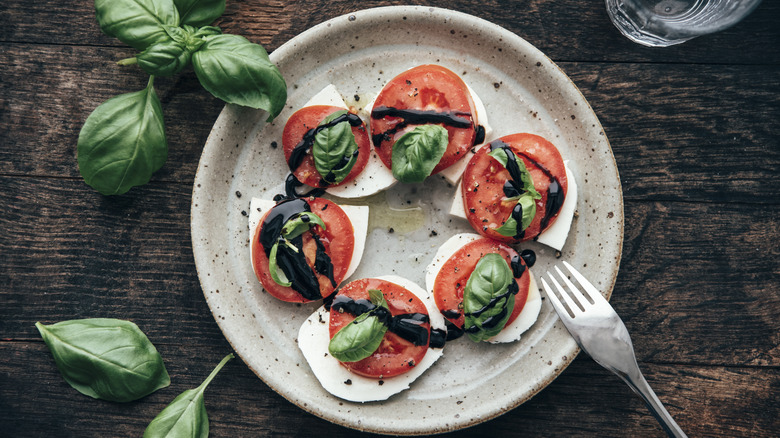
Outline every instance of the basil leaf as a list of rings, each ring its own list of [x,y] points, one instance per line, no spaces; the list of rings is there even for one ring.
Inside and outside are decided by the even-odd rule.
[[[349,174],[357,159],[358,146],[355,140],[351,124],[345,120],[334,125],[321,130],[316,133],[312,151],[315,167],[318,172],[327,183],[334,184],[341,182]],[[336,112],[328,116],[321,122],[320,126],[327,125],[337,118],[347,114],[346,110]]]
[[[510,214],[505,223],[500,227],[495,230],[500,234],[509,237],[513,237],[517,235],[519,231],[525,230],[533,220],[536,214],[536,205],[535,198],[530,193],[526,192],[518,197],[515,209],[519,206],[522,210],[521,227],[518,229],[517,221],[514,214]]]
[[[464,313],[465,317],[464,330],[473,341],[478,342],[485,340],[497,334],[504,328],[514,306],[514,295],[508,292],[510,283],[514,281],[511,270],[503,257],[498,254],[493,253],[482,256],[468,280],[463,295]]]
[[[140,67],[150,75],[161,76],[170,76],[178,73],[186,67],[190,63],[191,55],[184,43],[170,40],[153,44],[136,56],[137,62]]]
[[[98,318],[66,321],[46,326],[37,321],[36,326],[54,358],[56,364],[66,382],[81,393],[94,398],[118,402],[127,402],[136,400],[170,384],[170,379],[159,353],[143,332],[132,322],[122,320]]]
[[[174,0],[175,5],[180,15],[182,24],[186,24],[194,26],[202,26],[210,24],[218,18],[224,13],[226,5],[225,0]]]
[[[167,158],[168,149],[160,101],[154,90],[152,76],[145,90],[121,95],[108,100],[90,114],[80,132],[77,149],[77,158],[80,172],[86,183],[105,195],[125,194],[132,187],[145,184],[150,180],[152,174],[162,166]]]
[[[95,0],[96,18],[103,32],[114,37],[140,51],[154,43],[169,38],[163,26],[179,26],[180,16],[172,0]]]
[[[530,193],[535,199],[541,199],[541,195],[536,190],[530,173],[525,165],[525,162],[521,159],[511,150],[504,148],[498,148],[491,151],[488,155],[494,158],[502,164],[505,168],[509,169],[509,159],[508,154],[511,153],[514,159],[512,160],[516,163],[523,191]]]
[[[224,34],[206,37],[205,42],[201,48],[193,54],[193,67],[202,86],[216,97],[226,102],[269,111],[269,122],[280,113],[284,106],[287,97],[286,84],[279,70],[270,60],[264,48],[240,36]]]
[[[178,396],[155,417],[145,430],[143,438],[168,437],[180,437],[207,438],[209,433],[209,423],[204,401],[204,391],[217,374],[229,360],[234,359],[232,352],[222,360],[199,387],[185,391]]]
[[[285,223],[282,228],[282,236],[286,239],[293,239],[306,232],[314,226],[318,225],[324,229],[326,229],[326,225],[320,217],[314,213],[310,212],[302,212],[299,214],[292,218]]]
[[[401,136],[395,143],[392,150],[392,172],[394,177],[401,182],[410,183],[421,182],[428,177],[444,155],[448,144],[448,132],[444,127],[437,125],[420,125]]]
[[[375,315],[371,311],[360,315],[351,322],[343,327],[331,338],[328,349],[331,355],[338,360],[342,362],[355,362],[369,357],[380,345],[387,330],[387,326]]]
[[[278,252],[279,242],[277,241],[272,247],[269,256],[269,271],[272,278],[276,283],[282,286],[286,287],[290,287],[292,284],[288,279],[285,274],[282,270],[278,265],[277,260],[277,256]]]
[[[385,299],[383,294],[380,290],[374,289],[369,289],[368,291],[369,295],[369,299],[371,303],[378,307],[384,307],[385,309],[389,309],[388,305]]]

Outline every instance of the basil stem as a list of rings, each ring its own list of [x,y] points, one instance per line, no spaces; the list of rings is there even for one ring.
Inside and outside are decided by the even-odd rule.
[[[37,321],[36,326],[54,358],[56,364],[66,382],[81,393],[94,398],[118,402],[127,402],[136,400],[170,384],[169,376],[159,353],[143,332],[132,322],[122,320],[97,318],[66,321],[46,326]]]
[[[328,350],[333,357],[342,362],[356,362],[371,356],[380,346],[388,327],[386,321],[378,316],[379,311],[389,312],[387,303],[381,291],[377,290],[369,290],[369,299],[375,307],[369,311],[358,316],[350,323],[341,328],[330,340]]]
[[[175,5],[180,15],[181,20],[181,24],[185,24],[197,27],[207,25],[213,22],[224,13],[226,6],[225,0],[174,0]]]
[[[192,62],[196,74],[202,86],[216,97],[226,102],[265,110],[269,113],[268,122],[276,117],[284,107],[287,95],[285,81],[278,69],[270,60],[266,51],[262,46],[252,43],[240,36],[224,34],[205,37],[205,42],[198,51],[193,54]]]
[[[335,184],[344,180],[350,172],[357,159],[358,146],[349,121],[347,119],[321,130],[316,133],[314,143],[312,147],[312,153],[316,170],[328,184]],[[320,126],[327,125],[337,118],[347,114],[346,110],[336,112],[328,116],[321,122]]]
[[[154,90],[152,75],[145,90],[114,97],[102,104],[90,114],[80,132],[77,147],[77,158],[80,172],[86,183],[105,195],[125,194],[132,187],[145,184],[150,180],[152,174],[164,164],[167,158],[168,149],[160,100]]]
[[[179,12],[174,4],[173,0],[95,0],[96,18],[103,32],[114,37],[140,51],[144,50],[151,45],[168,37],[163,26],[179,26],[180,22]]]
[[[401,136],[395,143],[392,150],[392,174],[398,180],[405,183],[416,183],[421,182],[428,177],[444,155],[448,145],[448,131],[444,127],[437,125],[420,125]]]
[[[535,201],[542,198],[534,186],[532,177],[526,166],[524,161],[508,148],[504,147],[492,150],[489,155],[501,163],[510,173],[510,182],[517,195],[507,199],[517,201],[512,214],[506,220],[503,225],[496,229],[499,234],[509,237],[515,237],[529,226],[536,214],[536,203]],[[520,215],[514,212],[519,209]],[[520,219],[520,224],[518,224],[518,216]]]
[[[204,400],[204,392],[207,387],[227,362],[234,358],[232,352],[221,361],[199,387],[185,391],[178,396],[152,420],[145,430],[143,437],[148,438],[164,437],[171,438],[178,437],[207,438],[209,433],[209,423]]]
[[[515,283],[512,272],[505,259],[500,254],[490,253],[480,259],[468,280],[463,295],[463,302],[465,319],[464,328],[465,333],[475,342],[480,342],[498,334],[504,328],[514,306],[514,295],[510,286]]]

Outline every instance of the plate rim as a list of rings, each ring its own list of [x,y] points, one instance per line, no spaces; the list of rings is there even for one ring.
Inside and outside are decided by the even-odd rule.
[[[223,335],[233,349],[252,372],[272,390],[303,410],[329,422],[357,430],[382,434],[403,435],[419,435],[445,433],[470,427],[498,417],[531,399],[558,377],[574,360],[581,350],[574,344],[561,361],[555,363],[556,371],[552,372],[545,381],[539,383],[523,397],[519,397],[510,405],[504,406],[486,415],[461,422],[450,422],[449,427],[433,426],[422,426],[415,429],[395,430],[368,427],[364,424],[329,418],[309,404],[303,403],[271,384],[259,370],[245,360],[215,313],[215,304],[204,287],[203,269],[198,267],[206,265],[198,254],[195,228],[199,218],[195,198],[201,190],[199,181],[204,180],[206,149],[211,144],[217,144],[215,139],[218,135],[215,128],[223,118],[229,117],[234,105],[226,104],[218,116],[206,141],[198,165],[193,184],[190,218],[190,226],[193,254],[200,285],[210,311]],[[298,42],[316,35],[325,28],[336,26],[348,26],[344,21],[355,21],[357,16],[370,19],[380,17],[398,21],[403,15],[420,14],[447,17],[447,21],[467,22],[473,25],[484,26],[502,35],[506,44],[518,44],[549,62],[549,66],[555,67],[555,75],[560,79],[564,79],[575,93],[579,95],[579,101],[585,103],[588,112],[594,116],[597,129],[604,133],[603,127],[586,98],[565,72],[543,52],[515,33],[497,24],[467,13],[441,7],[404,5],[402,6],[384,6],[353,11],[337,16],[311,27],[284,43],[270,54],[271,61],[276,65],[280,59],[293,55]],[[625,224],[623,191],[618,169],[609,139],[604,134],[604,139],[617,183],[617,193],[619,197],[615,214],[618,218],[619,227],[614,269],[606,287],[607,291],[606,296],[608,300],[613,292],[620,266],[624,241],[624,228]]]

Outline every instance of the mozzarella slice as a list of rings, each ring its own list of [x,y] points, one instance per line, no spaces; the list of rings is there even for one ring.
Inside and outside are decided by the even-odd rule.
[[[326,391],[339,398],[355,402],[365,402],[385,400],[391,396],[408,389],[411,383],[421,375],[443,355],[442,349],[429,348],[422,360],[411,370],[398,376],[381,380],[362,376],[352,373],[328,353],[328,346],[330,341],[329,330],[329,313],[323,306],[311,315],[301,326],[297,342],[313,373]],[[419,286],[409,280],[396,276],[385,276],[377,278],[392,282],[407,289],[417,296],[426,305],[432,329],[445,330],[444,318],[440,315],[431,296]]]
[[[341,185],[327,188],[326,192],[334,196],[342,198],[358,198],[372,195],[389,188],[398,182],[393,176],[391,171],[384,165],[372,147],[370,156],[366,166],[362,172],[353,180]],[[336,88],[333,84],[330,84],[310,99],[304,106],[324,105],[335,106],[348,110],[343,98]]]
[[[358,266],[362,257],[364,251],[368,228],[369,206],[339,205],[352,223],[354,235],[354,242],[352,258],[344,278],[347,279],[354,273]],[[273,200],[269,200],[257,198],[252,198],[250,204],[250,211],[248,216],[250,239],[255,238],[260,221],[267,211],[274,207],[276,204]],[[251,254],[251,245],[249,245],[250,258],[254,269],[254,261]]]
[[[482,101],[472,88],[467,85],[468,90],[475,105],[476,119],[477,125],[481,125],[485,131],[484,141],[467,152],[465,157],[457,161],[449,167],[439,172],[450,184],[455,185],[459,183],[468,162],[475,154],[480,149],[491,141],[493,134],[493,129],[489,124],[485,107]]]
[[[487,340],[491,343],[504,343],[518,341],[522,334],[532,326],[538,317],[541,307],[541,296],[534,277],[529,268],[530,281],[527,299],[522,311],[514,321],[508,325],[497,335]],[[456,252],[469,243],[482,238],[479,234],[463,233],[455,235],[446,241],[439,249],[426,270],[426,287],[432,296],[436,278],[445,262],[453,256]]]
[[[559,251],[562,249],[568,236],[571,226],[576,208],[578,190],[574,175],[569,166],[566,160],[564,165],[568,183],[566,197],[556,220],[551,226],[537,237],[537,241]],[[467,219],[462,193],[462,185],[459,181],[454,195],[449,214],[463,219]]]

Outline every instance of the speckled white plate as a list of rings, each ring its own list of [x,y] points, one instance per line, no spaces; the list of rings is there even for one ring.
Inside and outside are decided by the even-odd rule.
[[[578,213],[562,255],[609,296],[617,274],[623,238],[623,214],[621,186],[612,152],[595,114],[572,82],[549,58],[518,36],[494,24],[466,14],[437,8],[405,6],[365,10],[338,17],[304,32],[273,52],[271,57],[287,80],[289,97],[286,108],[273,124],[265,124],[266,113],[228,104],[216,122],[204,148],[194,185],[192,204],[192,236],[195,261],[206,300],[223,333],[247,365],[271,388],[303,409],[332,422],[361,430],[400,435],[435,433],[459,429],[493,418],[523,403],[551,382],[573,359],[578,349],[545,300],[538,322],[519,342],[506,345],[477,345],[463,338],[446,345],[443,357],[408,390],[384,402],[361,404],[339,400],[322,390],[295,343],[300,325],[318,305],[298,305],[279,302],[266,293],[255,278],[249,261],[247,216],[251,196],[273,197],[288,171],[279,147],[285,119],[323,87],[332,82],[347,99],[365,103],[388,79],[417,64],[432,63],[444,65],[462,76],[484,102],[496,136],[517,132],[537,133],[553,141],[574,170],[579,187]],[[441,177],[430,178],[422,185],[399,185],[387,192],[362,200],[372,208],[364,260],[353,278],[391,274],[400,274],[424,286],[424,271],[439,245],[453,234],[470,230],[467,222],[446,215],[453,190]],[[538,261],[532,270],[540,277],[556,260],[554,251],[532,242],[524,247],[536,250]]]

